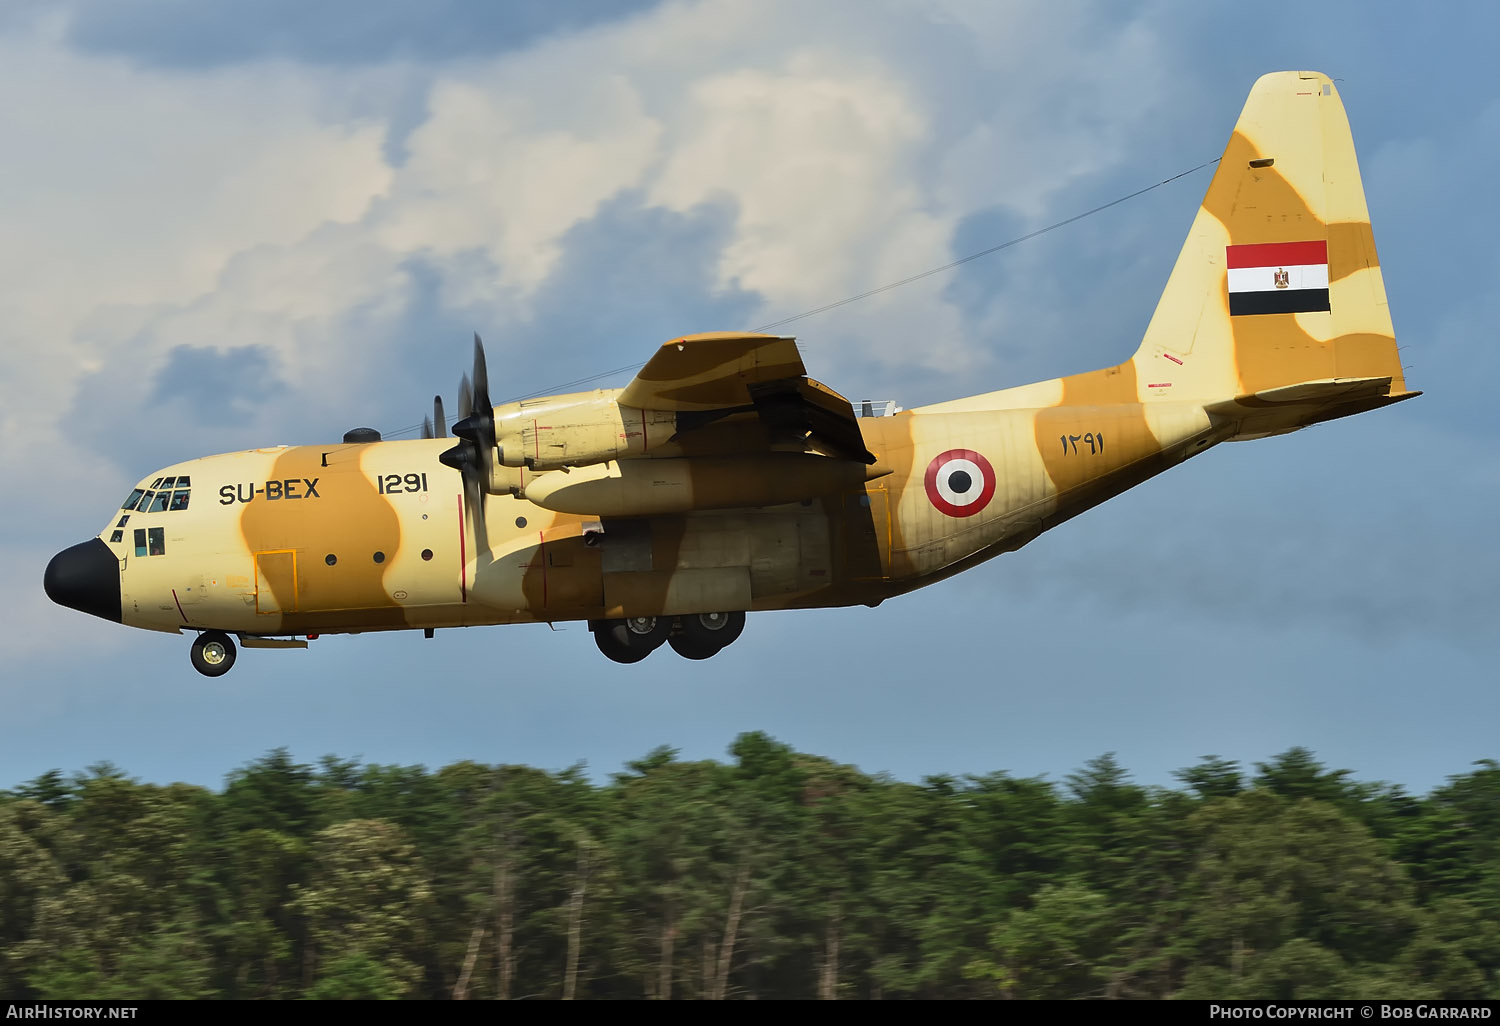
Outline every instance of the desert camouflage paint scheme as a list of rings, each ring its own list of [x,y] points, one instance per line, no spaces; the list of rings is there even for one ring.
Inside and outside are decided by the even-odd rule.
[[[174,494],[117,514],[97,540],[59,554],[47,574],[53,599],[137,628],[201,632],[193,661],[205,673],[222,673],[234,656],[230,633],[247,645],[293,644],[322,633],[586,619],[607,656],[632,663],[666,640],[683,655],[703,659],[737,637],[744,611],[868,604],[930,584],[1026,543],[1045,530],[1222,441],[1263,437],[1417,396],[1405,386],[1348,123],[1333,81],[1314,72],[1265,75],[1253,88],[1138,351],[1118,366],[883,416],[856,418],[847,400],[807,376],[793,339],[762,335],[702,334],[667,341],[627,387],[492,406],[495,445],[473,463],[474,501],[444,437],[275,448],[213,456],[165,468],[142,480],[139,491]]]

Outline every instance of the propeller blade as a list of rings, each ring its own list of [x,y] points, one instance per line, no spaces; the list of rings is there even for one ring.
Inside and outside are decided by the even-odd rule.
[[[482,341],[476,331],[474,335],[474,410],[472,415],[477,421],[474,430],[474,440],[478,448],[482,463],[487,467],[497,443],[492,402],[489,396],[487,366]]]
[[[424,439],[430,439],[434,438],[432,421],[428,418],[424,416],[422,428],[422,433],[421,437]]]
[[[473,380],[475,409],[487,413],[493,408],[489,396],[486,360],[481,339],[477,332],[474,335],[474,375]]]
[[[446,436],[446,419],[442,400],[440,395],[434,395],[434,413],[435,437],[441,438]]]
[[[486,509],[487,490],[479,483],[476,473],[464,472],[463,477],[466,513],[476,540],[476,555],[485,552],[488,548]]]
[[[458,414],[460,419],[466,418],[473,412],[473,396],[467,374],[461,380],[458,401]]]

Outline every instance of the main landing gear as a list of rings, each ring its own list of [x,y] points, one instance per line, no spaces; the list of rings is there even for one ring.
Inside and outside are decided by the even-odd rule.
[[[191,646],[190,657],[193,667],[204,676],[216,677],[225,674],[232,668],[236,658],[236,647],[229,635],[217,630],[210,630],[200,634]]]
[[[697,660],[708,659],[737,639],[743,630],[745,622],[745,612],[720,612],[686,615],[679,617],[639,617],[620,620],[591,621],[589,627],[601,652],[611,660],[622,663],[638,663],[665,642],[682,657]]]

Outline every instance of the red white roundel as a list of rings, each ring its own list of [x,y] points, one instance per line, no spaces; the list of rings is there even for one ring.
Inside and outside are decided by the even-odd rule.
[[[992,466],[984,456],[974,451],[965,449],[953,449],[940,454],[928,465],[925,475],[925,489],[930,501],[940,511],[954,518],[969,517],[982,511],[990,502],[996,487],[996,478]]]

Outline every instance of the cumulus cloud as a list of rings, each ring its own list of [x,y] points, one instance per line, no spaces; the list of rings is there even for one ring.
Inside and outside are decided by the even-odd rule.
[[[554,367],[565,379],[647,357],[659,334],[753,326],[950,260],[958,228],[980,209],[1001,209],[1031,227],[1061,191],[1122,159],[1115,145],[1161,101],[1150,29],[1127,22],[988,5],[868,6],[709,2],[672,3],[493,54],[300,64],[265,48],[216,65],[132,58],[89,16],[12,19],[0,35],[0,85],[25,100],[0,112],[9,154],[0,270],[0,469],[65,475],[74,496],[127,484],[148,469],[198,452],[325,437],[355,423],[408,426],[463,367],[467,328],[499,340],[499,377],[517,393],[545,386]],[[935,394],[965,385],[994,366],[993,340],[955,297],[937,288],[869,300],[832,320],[796,326],[816,375],[858,396],[897,376]],[[629,288],[614,288],[600,253],[628,270]],[[986,301],[987,316],[1020,295],[1001,290]],[[1113,97],[1119,79],[1133,83],[1128,102]],[[77,456],[60,470],[51,454],[66,448]]]

